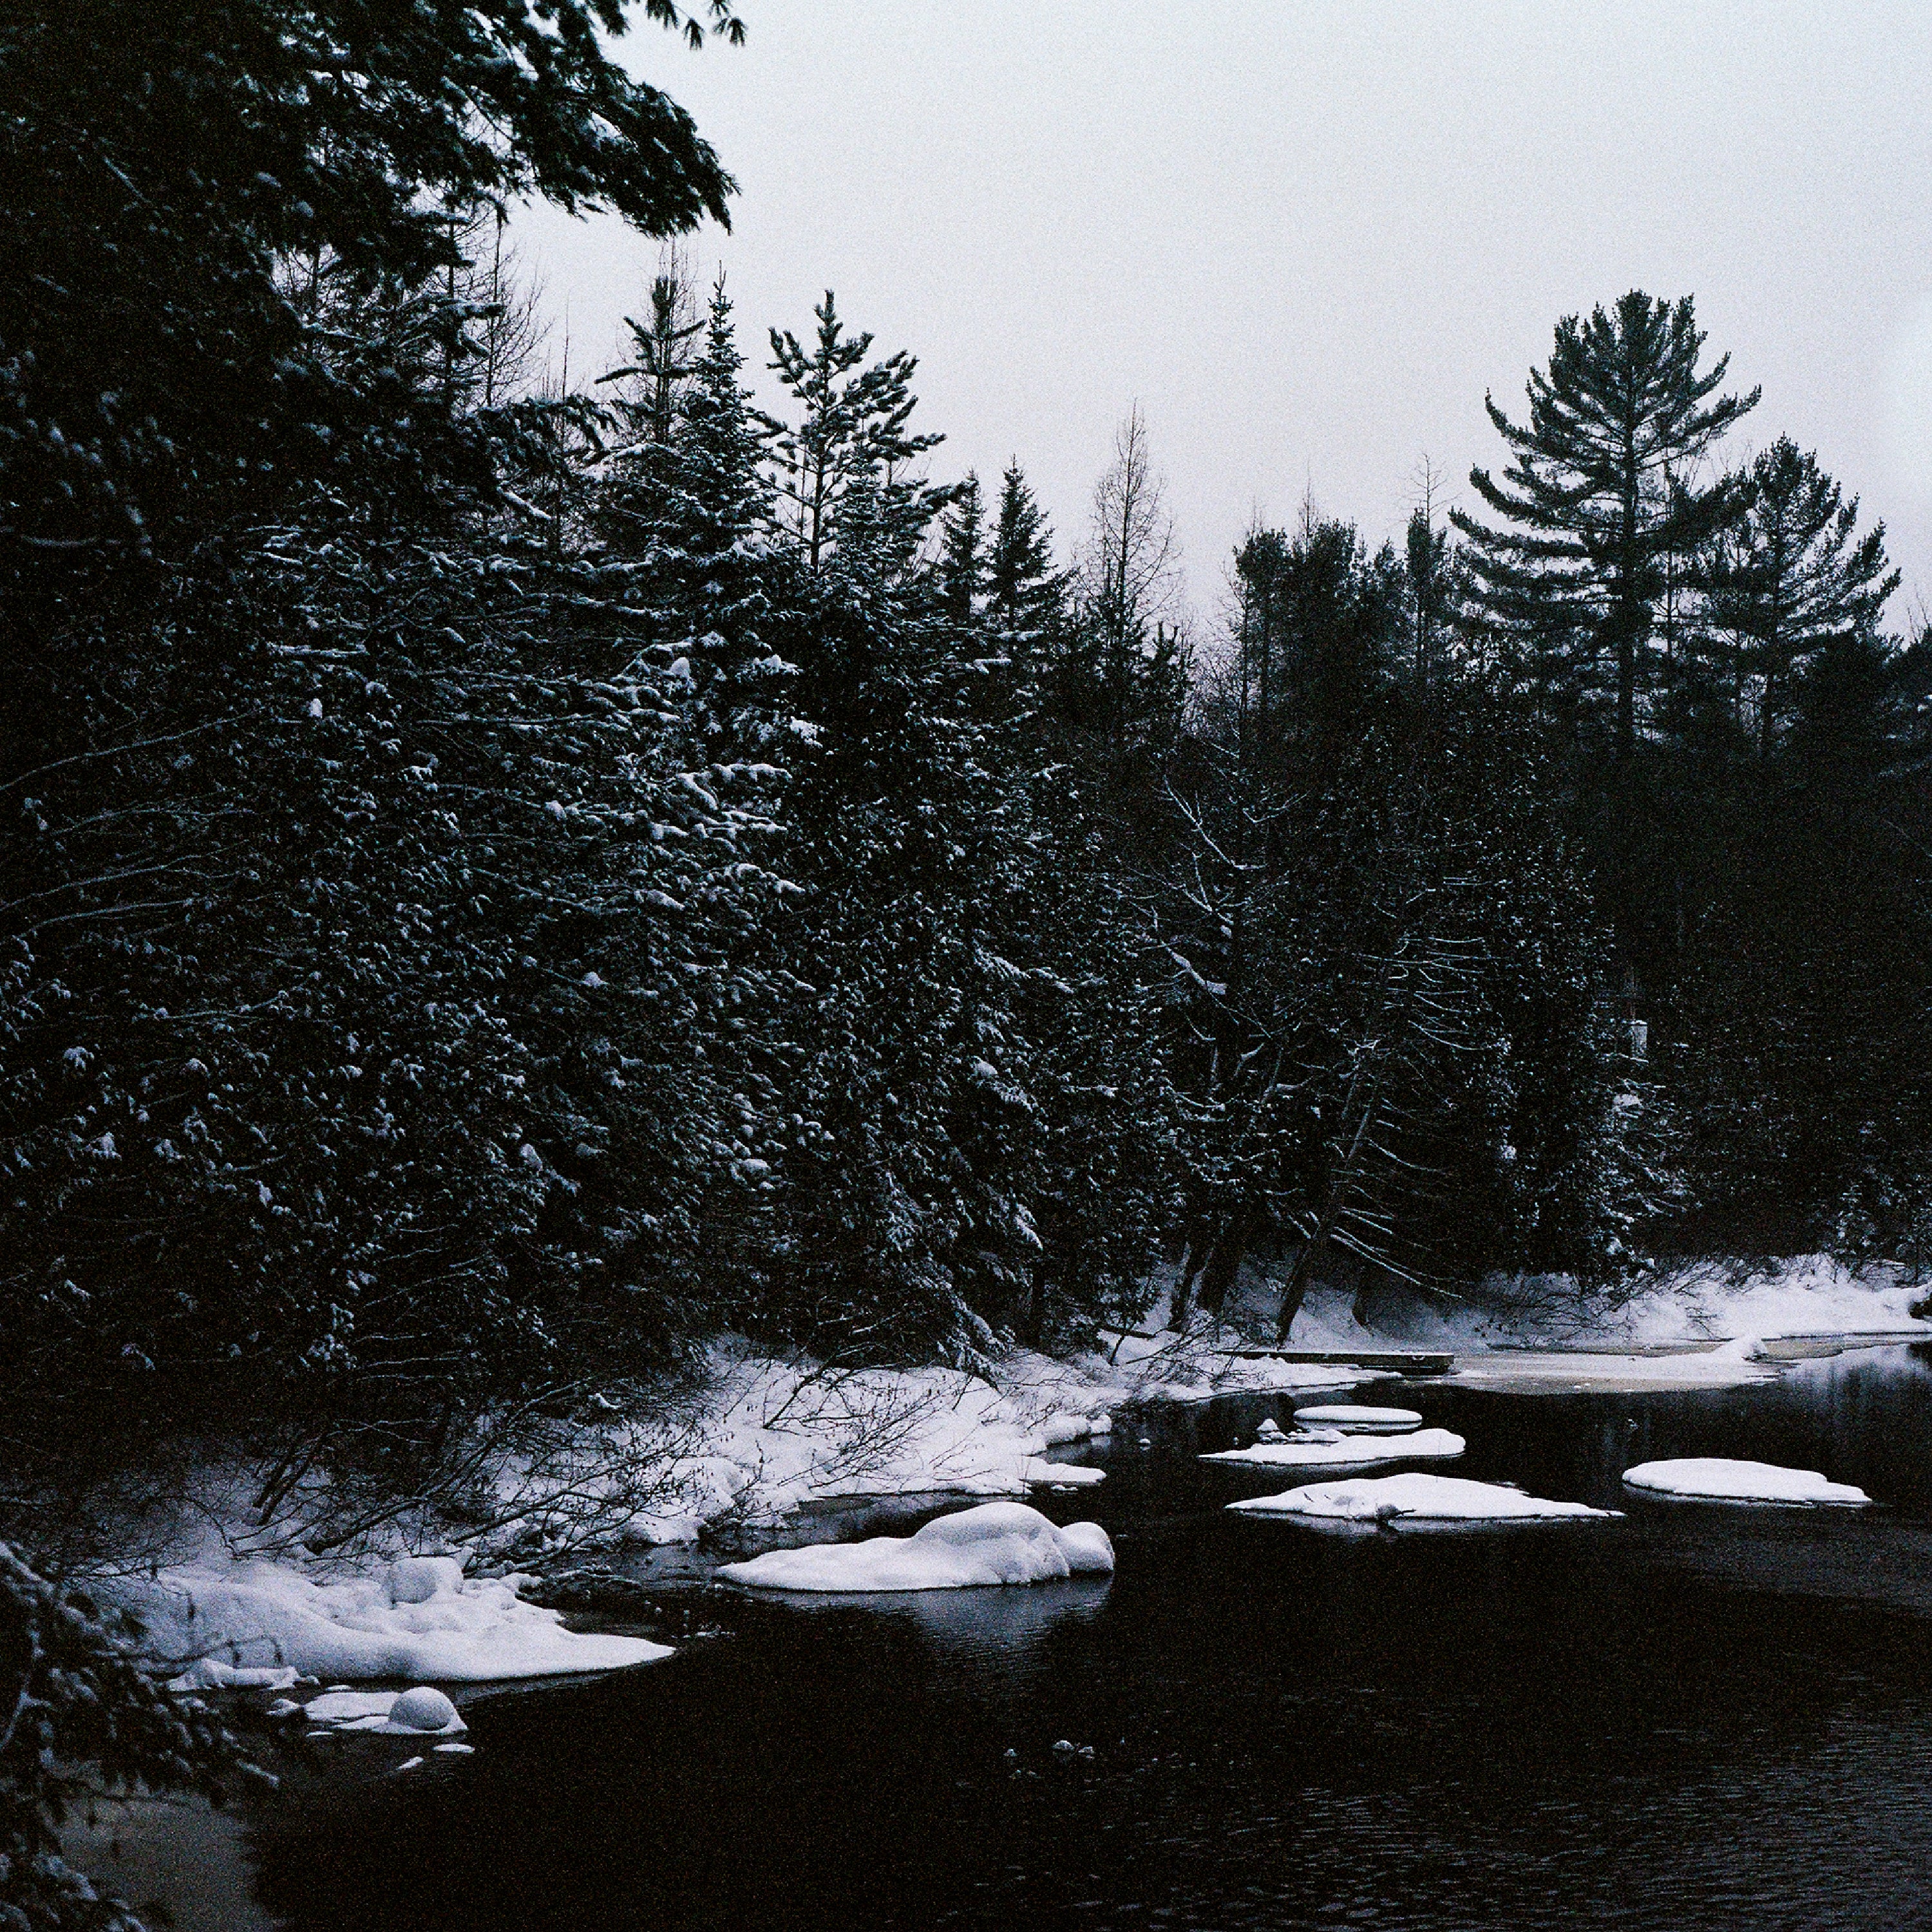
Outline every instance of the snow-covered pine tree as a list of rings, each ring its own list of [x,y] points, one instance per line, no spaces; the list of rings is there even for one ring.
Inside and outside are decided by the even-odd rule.
[[[1064,600],[1064,580],[1054,570],[1050,526],[1016,457],[1003,474],[1000,499],[987,558],[986,590],[991,613],[1009,633],[1038,632],[1046,629],[1060,612]]]
[[[907,466],[942,439],[934,434],[912,433],[908,426],[916,401],[910,390],[916,359],[904,351],[867,364],[872,335],[848,336],[837,314],[833,292],[813,310],[818,325],[813,346],[808,351],[789,331],[771,330],[772,368],[796,406],[795,422],[770,422],[783,522],[807,571],[817,572],[836,546],[844,498],[856,486],[866,485],[878,500],[865,512],[869,529],[883,514],[895,530],[922,538],[945,497],[910,472]]]
[[[1858,500],[1844,500],[1840,486],[1786,436],[1761,453],[1736,483],[1736,520],[1715,535],[1702,561],[1703,624],[1720,641],[1729,663],[1719,669],[1715,682],[1732,708],[1736,728],[1754,737],[1759,756],[1768,758],[1780,745],[1801,708],[1806,676],[1815,660],[1831,646],[1873,640],[1886,604],[1899,586],[1900,572],[1888,568],[1882,524],[1857,538]]]
[[[1505,632],[1522,639],[1535,659],[1532,679],[1559,687],[1564,707],[1578,718],[1608,717],[1608,746],[1620,760],[1635,746],[1656,668],[1656,621],[1667,560],[1692,550],[1730,515],[1736,494],[1725,478],[1700,491],[1688,487],[1695,464],[1760,397],[1719,394],[1730,358],[1698,368],[1705,341],[1689,297],[1672,304],[1633,290],[1609,310],[1561,320],[1547,368],[1531,372],[1527,424],[1516,425],[1491,400],[1486,406],[1512,458],[1499,481],[1478,466],[1470,483],[1502,522],[1490,526],[1457,510],[1450,520],[1468,540],[1467,562],[1480,596]]]

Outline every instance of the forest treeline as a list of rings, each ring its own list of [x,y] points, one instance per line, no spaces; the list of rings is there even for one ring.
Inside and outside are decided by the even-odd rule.
[[[1650,1252],[1808,1247],[1916,1252],[1928,1193],[1925,644],[1892,636],[1883,536],[1805,451],[1766,435],[1682,300],[1637,294],[1560,322],[1521,420],[1492,401],[1501,451],[1452,520],[1422,505],[1396,544],[1307,508],[1244,538],[1214,614],[1185,613],[1148,427],[1129,414],[1082,530],[1052,533],[1022,470],[951,481],[905,352],[881,353],[825,298],[802,334],[741,327],[725,280],[694,288],[675,258],[637,300],[632,355],[572,389],[537,380],[500,210],[537,194],[668,236],[728,214],[730,180],[680,109],[606,58],[611,10],[561,0],[542,27],[518,4],[172,8],[93,0],[0,26],[0,134],[15,242],[0,278],[0,574],[8,672],[0,694],[0,1343],[9,1460],[171,1424],[358,1425],[400,1468],[505,1390],[585,1399],[723,1327],[850,1359],[976,1358],[1006,1334],[1051,1344],[1138,1316],[1154,1262],[1178,1262],[1184,1298],[1217,1306],[1244,1258],[1286,1271],[1288,1320],[1312,1280],[1458,1294],[1526,1270],[1612,1282]]]

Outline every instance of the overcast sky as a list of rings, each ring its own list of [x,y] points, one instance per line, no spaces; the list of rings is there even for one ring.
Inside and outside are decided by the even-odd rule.
[[[770,324],[805,333],[827,286],[853,326],[919,356],[920,422],[946,434],[933,474],[993,476],[1016,454],[1070,547],[1119,418],[1138,398],[1168,484],[1196,608],[1212,610],[1232,547],[1254,514],[1286,520],[1307,491],[1372,539],[1400,532],[1425,452],[1470,507],[1469,466],[1498,460],[1484,392],[1518,416],[1528,368],[1546,359],[1555,320],[1640,286],[1655,295],[1693,294],[1712,352],[1730,351],[1736,387],[1763,386],[1742,447],[1790,433],[1885,522],[1906,583],[1895,624],[1932,597],[1932,5],[1665,4],[1180,4],[1160,0],[740,0],[748,40],[694,52],[641,23],[617,46],[621,58],[686,106],[740,183],[731,234],[706,230],[692,246],[704,267],[726,266],[748,360],[762,366]],[[641,314],[657,247],[608,220],[576,222],[542,210],[520,226],[557,314],[568,304],[573,376],[614,352],[625,312]]]

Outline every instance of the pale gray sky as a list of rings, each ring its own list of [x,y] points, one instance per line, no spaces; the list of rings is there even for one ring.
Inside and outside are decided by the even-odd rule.
[[[1756,448],[1789,431],[1885,522],[1906,583],[1894,622],[1932,596],[1932,6],[1912,4],[1180,4],[1152,0],[741,0],[748,40],[695,53],[641,26],[617,45],[622,58],[687,106],[740,183],[732,232],[695,237],[698,260],[728,268],[748,361],[761,368],[770,324],[805,333],[828,286],[850,325],[918,356],[923,424],[946,432],[933,473],[993,476],[1017,453],[1069,548],[1119,418],[1138,398],[1168,483],[1196,607],[1212,607],[1231,548],[1255,511],[1285,520],[1304,494],[1376,538],[1400,532],[1425,451],[1466,505],[1470,463],[1496,464],[1502,448],[1481,409],[1486,388],[1517,416],[1528,368],[1546,358],[1556,319],[1641,286],[1656,295],[1694,294],[1713,350],[1730,350],[1736,386],[1765,392],[1740,440]],[[521,224],[557,312],[568,302],[573,373],[605,364],[626,311],[640,313],[657,248],[610,222],[574,223],[546,209]]]

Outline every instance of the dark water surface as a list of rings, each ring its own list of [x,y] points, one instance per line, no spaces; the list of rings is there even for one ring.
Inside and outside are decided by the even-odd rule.
[[[1469,1439],[1454,1473],[1630,1510],[1622,1522],[1351,1540],[1226,1514],[1222,1503],[1292,1484],[1193,1460],[1292,1411],[1291,1397],[1244,1398],[1120,1418],[1100,1488],[1048,1500],[1055,1514],[1103,1521],[1119,1553],[1111,1581],[894,1598],[761,1600],[700,1584],[704,1616],[731,1630],[661,1664],[571,1688],[493,1698],[467,1707],[477,1754],[406,1776],[327,1780],[256,1828],[265,1902],[304,1932],[370,1927],[1065,1928],[1904,1928],[1932,1924],[1932,1372],[1901,1348],[1804,1366],[1779,1383],[1730,1391],[1532,1396],[1420,1384],[1377,1387]],[[1635,1461],[1706,1453],[1785,1462],[1862,1484],[1888,1507],[1867,1512],[1774,1512],[1631,1503],[1617,1479]]]

